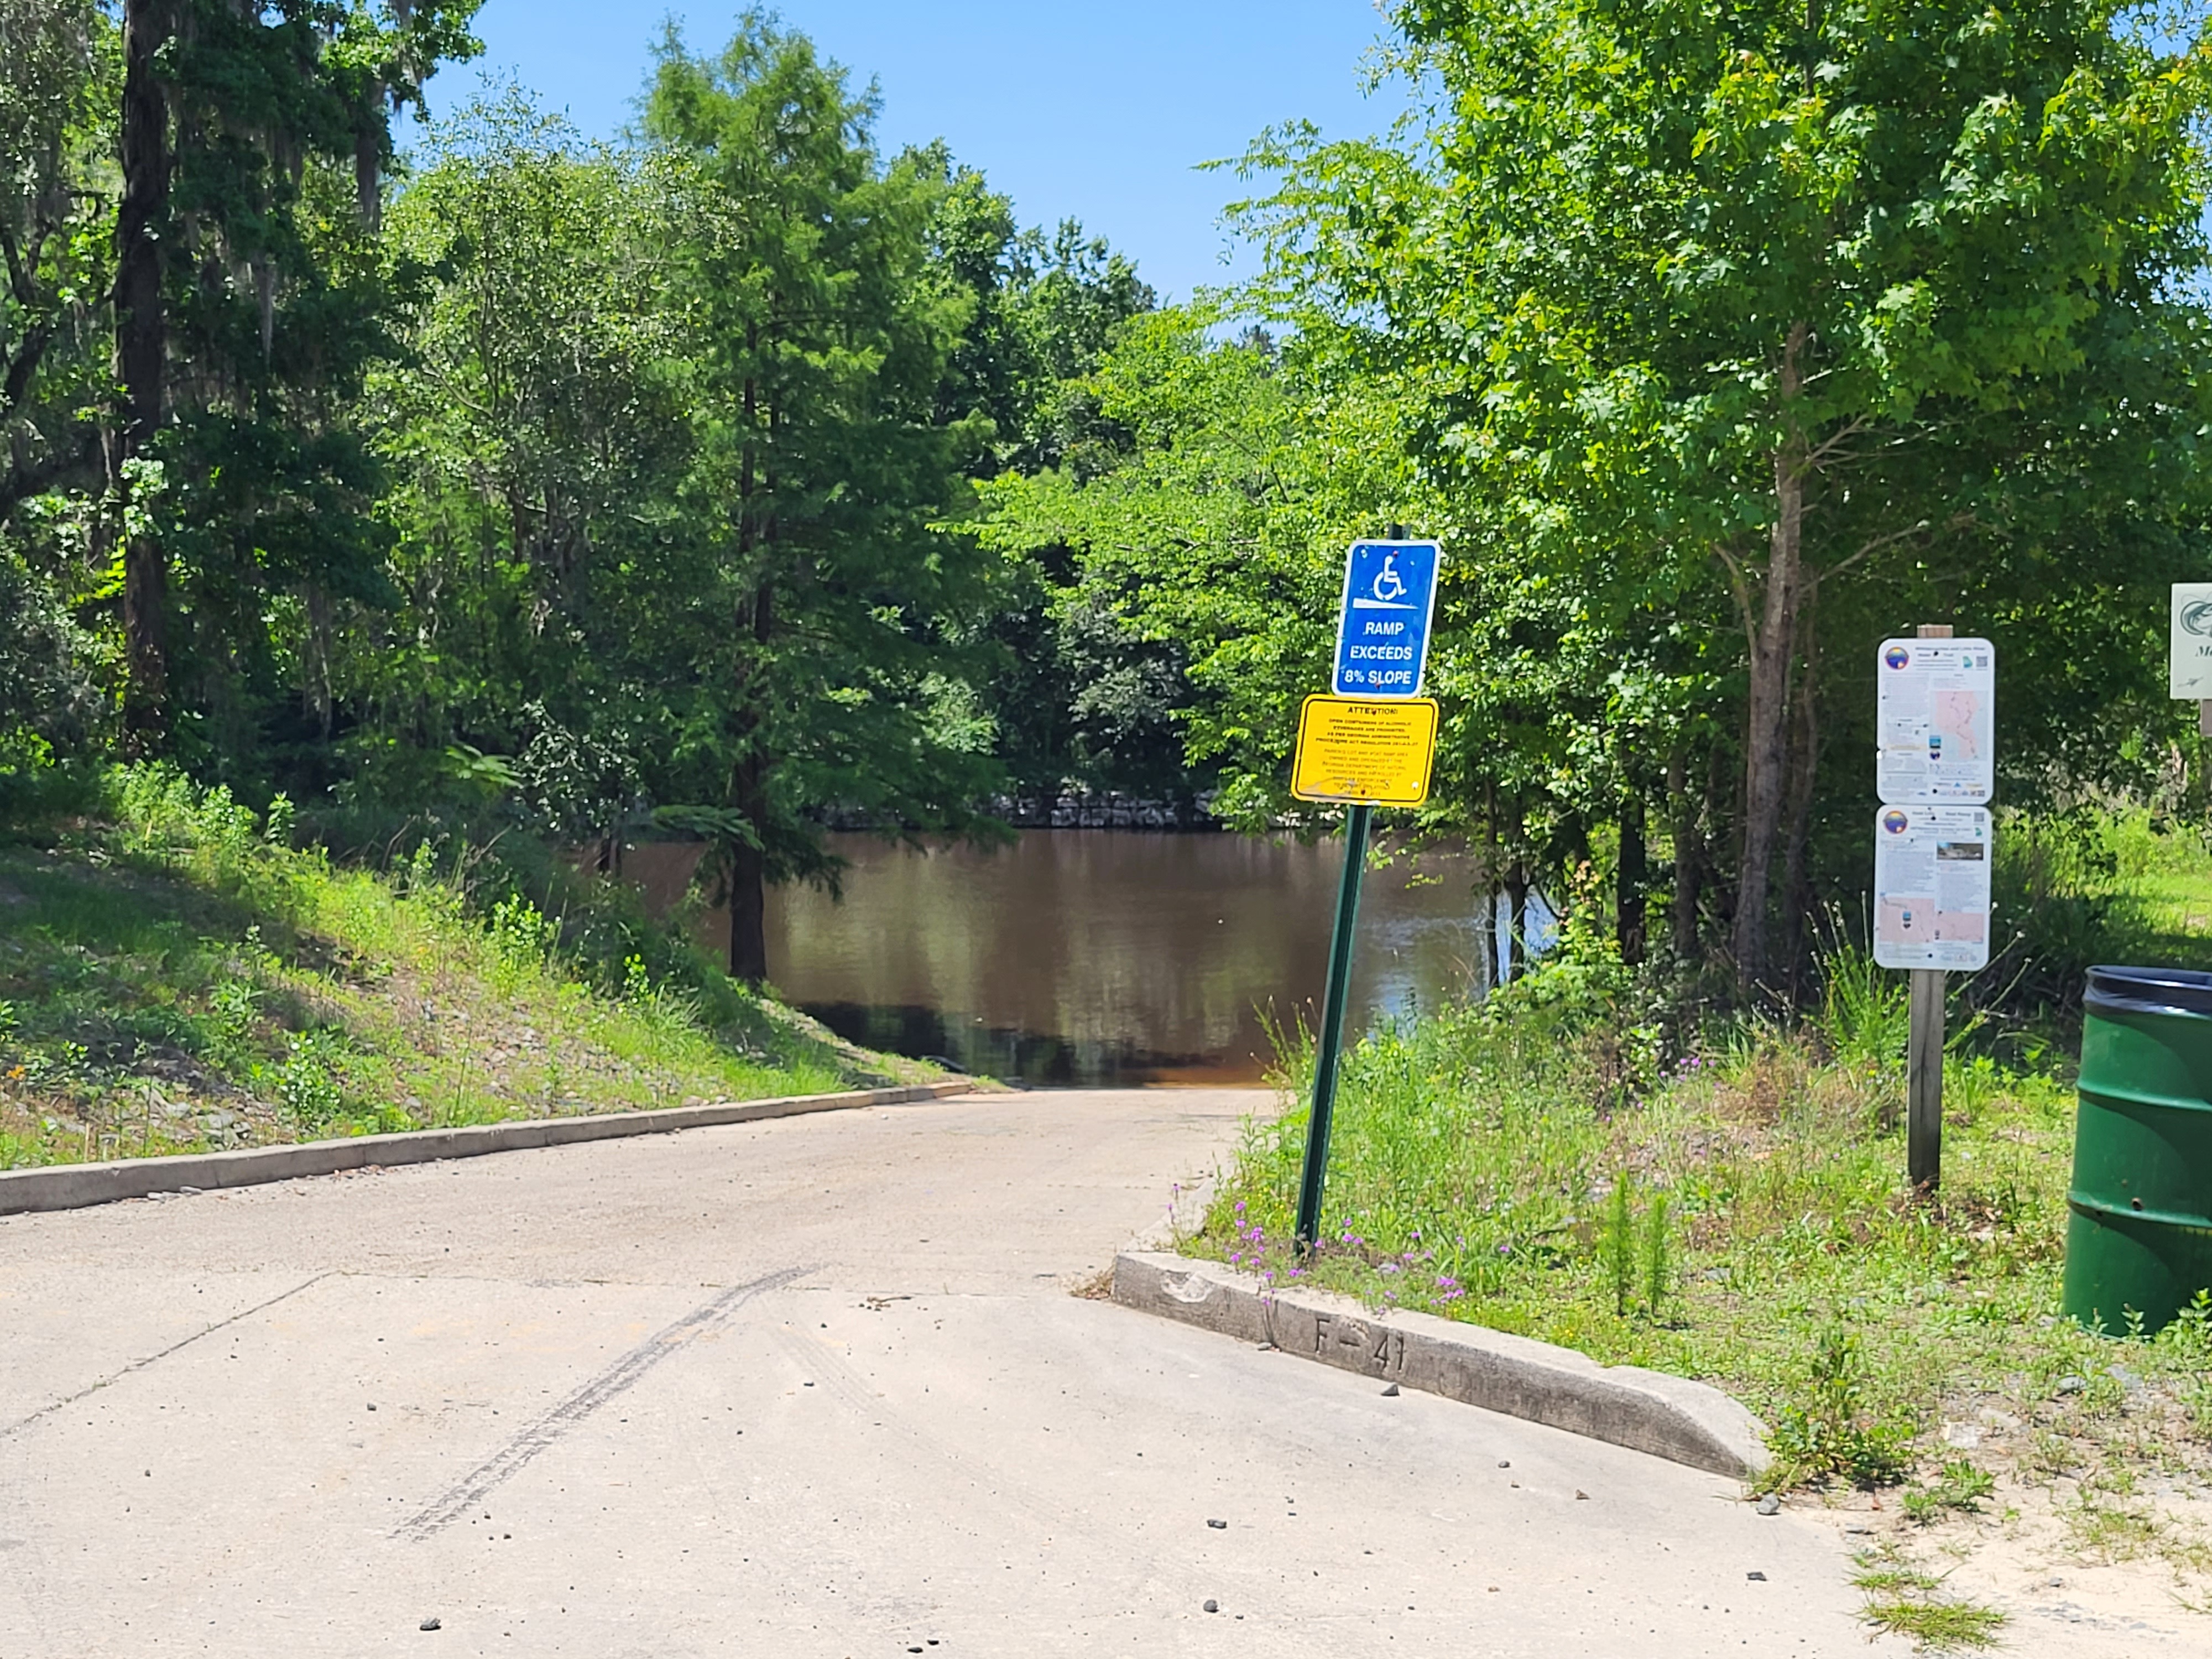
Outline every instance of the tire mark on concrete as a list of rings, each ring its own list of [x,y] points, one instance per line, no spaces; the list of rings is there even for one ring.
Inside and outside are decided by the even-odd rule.
[[[0,1440],[5,1440],[22,1430],[222,1330],[248,1319],[315,1285],[337,1271],[334,1269],[320,1273],[256,1304],[213,1323],[156,1352],[132,1361],[113,1373],[98,1380],[67,1397],[51,1402],[14,1423],[0,1428]]]
[[[391,1536],[402,1540],[425,1540],[453,1522],[600,1407],[628,1389],[686,1341],[723,1323],[746,1302],[793,1282],[816,1269],[803,1267],[782,1270],[726,1290],[631,1349],[517,1435],[447,1492],[395,1528]]]
[[[1075,1537],[1071,1551],[1091,1559],[1116,1560],[1127,1571],[1141,1573],[1147,1592],[1156,1589],[1194,1603],[1208,1594],[1208,1582],[1187,1556],[1165,1554],[1126,1528],[1117,1528],[1086,1504],[1070,1502],[1064,1490],[1021,1467],[1020,1459],[1001,1461],[925,1426],[857,1370],[845,1355],[810,1331],[786,1325],[773,1331],[772,1338],[803,1370],[873,1427],[886,1431],[906,1446],[906,1468],[919,1468],[925,1460],[942,1469],[947,1486],[963,1482],[1001,1506],[1009,1526],[1004,1541]]]

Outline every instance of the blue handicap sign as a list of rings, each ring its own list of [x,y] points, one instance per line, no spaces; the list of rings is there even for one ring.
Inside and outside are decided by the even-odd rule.
[[[1333,682],[1335,695],[1364,698],[1417,696],[1421,690],[1441,561],[1439,544],[1434,542],[1359,542],[1352,547],[1348,556]]]

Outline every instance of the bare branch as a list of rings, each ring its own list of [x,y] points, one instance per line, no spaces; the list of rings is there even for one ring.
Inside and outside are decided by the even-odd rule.
[[[1866,429],[1869,422],[1866,416],[1856,416],[1839,430],[1824,441],[1807,455],[1805,465],[1808,470],[1819,470],[1851,439]]]
[[[4,378],[0,380],[0,416],[11,416],[27,401],[31,380],[55,331],[52,319],[44,319],[27,330],[15,353],[9,362]]]
[[[1823,573],[1829,577],[1838,575],[1884,548],[1929,532],[1936,527],[1932,520],[1923,520],[1917,524],[1871,538],[1848,556]],[[1963,512],[1946,521],[1942,527],[1948,532],[1967,527],[1974,522],[1974,515]]]
[[[73,448],[60,448],[35,464],[15,463],[0,478],[0,521],[5,521],[21,502],[61,484],[76,481],[92,482],[101,475],[98,435],[88,431]]]
[[[1711,550],[1724,566],[1729,574],[1732,592],[1747,644],[1755,649],[1757,636],[1747,579],[1741,563],[1723,544],[1715,543]]]

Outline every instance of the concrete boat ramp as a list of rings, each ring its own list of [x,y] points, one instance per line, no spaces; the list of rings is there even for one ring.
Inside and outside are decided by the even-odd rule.
[[[1757,1516],[1731,1479],[1561,1431],[1076,1295],[1131,1241],[1158,1240],[1170,1188],[1202,1184],[1264,1097],[1238,1091],[981,1094],[0,1218],[0,1655],[386,1655],[769,1656],[1308,1655],[1856,1655],[1869,1651],[1838,1531],[1814,1515]]]

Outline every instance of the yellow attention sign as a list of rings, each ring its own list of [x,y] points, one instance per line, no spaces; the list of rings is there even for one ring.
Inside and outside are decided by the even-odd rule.
[[[1411,807],[1426,799],[1438,720],[1437,702],[1427,698],[1360,699],[1314,695],[1303,704],[1292,779],[1292,794],[1306,800]]]

